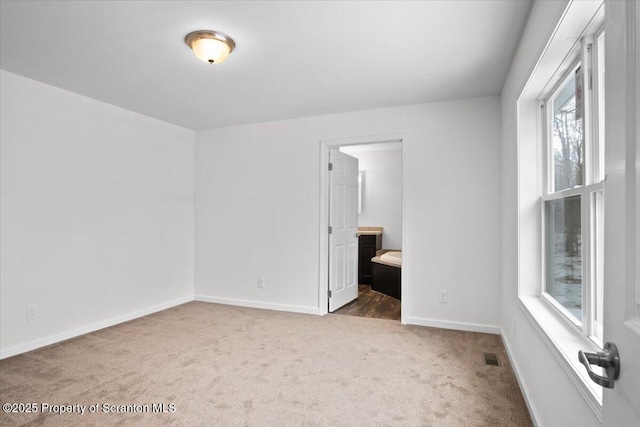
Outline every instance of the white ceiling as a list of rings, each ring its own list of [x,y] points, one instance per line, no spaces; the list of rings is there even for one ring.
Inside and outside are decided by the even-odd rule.
[[[0,66],[4,70],[191,129],[199,129],[494,94],[500,92],[531,6],[529,0],[465,1],[376,1],[372,2],[318,1],[5,1],[1,1]],[[224,64],[210,66],[198,60],[184,42],[185,34],[200,29],[216,30],[229,34],[236,42],[236,49]]]

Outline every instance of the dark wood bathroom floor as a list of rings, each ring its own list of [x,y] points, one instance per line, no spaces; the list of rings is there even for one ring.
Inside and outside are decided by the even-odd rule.
[[[401,305],[400,300],[372,290],[370,285],[359,285],[358,294],[358,298],[350,303],[333,312],[333,314],[349,315],[354,316],[361,317],[378,318],[396,320],[400,321]]]

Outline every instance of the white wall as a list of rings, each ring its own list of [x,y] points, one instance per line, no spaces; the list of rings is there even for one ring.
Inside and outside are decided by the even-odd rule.
[[[502,258],[502,314],[503,336],[515,361],[515,367],[539,424],[548,427],[578,426],[585,427],[600,426],[599,421],[561,366],[530,323],[518,303],[518,245],[517,152],[516,101],[558,21],[567,2],[561,1],[537,1],[534,5],[502,93]]]
[[[365,175],[362,186],[362,211],[358,216],[358,226],[383,226],[382,247],[388,249],[402,249],[402,149],[387,149],[383,150],[362,151],[353,152],[348,154],[359,159],[359,170],[364,171]]]
[[[193,288],[193,148],[194,132],[2,71],[0,75],[1,91],[1,157],[0,346],[3,357],[43,345],[192,298]],[[37,320],[26,321],[26,305],[36,305]]]
[[[500,106],[498,97],[479,98],[349,113],[215,129],[196,132],[195,226],[196,233],[195,292],[198,299],[308,312],[318,312],[319,240],[319,164],[321,139],[408,132],[404,141],[405,195],[404,278],[410,286],[405,305],[409,322],[453,327],[494,326],[500,323]],[[449,304],[438,304],[439,289],[449,290]],[[258,277],[266,278],[265,289],[257,289]]]

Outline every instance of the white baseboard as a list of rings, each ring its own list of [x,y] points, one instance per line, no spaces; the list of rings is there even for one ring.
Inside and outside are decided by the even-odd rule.
[[[289,305],[246,300],[200,295],[195,295],[194,300],[199,301],[215,303],[229,305],[263,309],[298,313],[311,314],[318,314],[318,307]]]
[[[192,296],[187,296],[164,303],[149,307],[126,314],[78,328],[50,336],[14,346],[0,351],[0,360],[23,353],[53,344],[115,325],[173,307],[193,300]]]
[[[406,317],[407,324],[448,329],[494,334],[498,335],[501,334],[501,328],[498,326],[470,323],[451,321],[446,321],[416,317]]]
[[[501,330],[501,335],[505,348],[508,357],[523,395],[526,404],[535,427],[544,427],[532,399],[527,386],[521,374],[520,369],[516,360],[512,354],[510,346],[505,334]]]

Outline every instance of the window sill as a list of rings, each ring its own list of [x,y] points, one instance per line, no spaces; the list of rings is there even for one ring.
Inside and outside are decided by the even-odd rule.
[[[560,364],[599,420],[602,420],[602,388],[593,382],[589,377],[585,368],[578,360],[578,350],[599,351],[595,344],[575,331],[563,320],[539,297],[527,296],[519,296],[520,306],[551,352]]]

